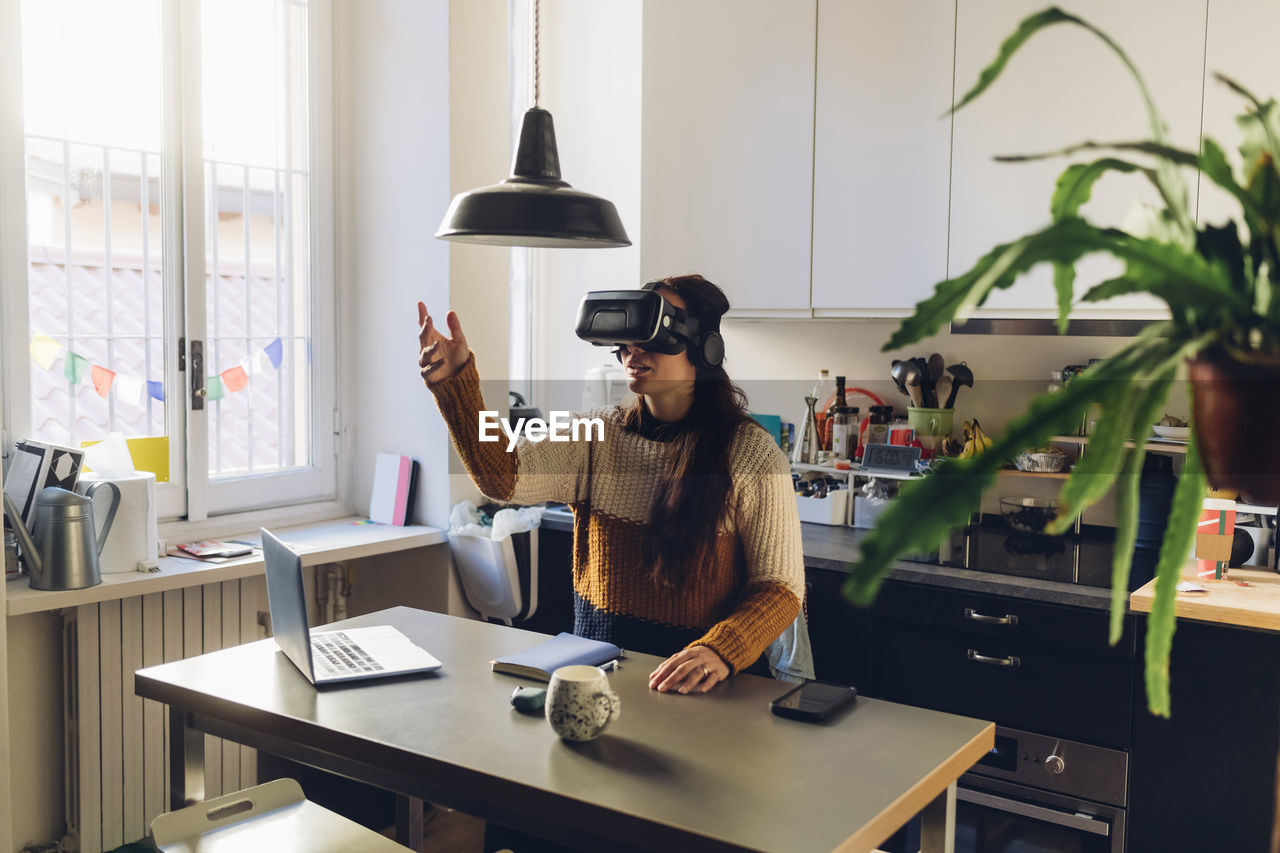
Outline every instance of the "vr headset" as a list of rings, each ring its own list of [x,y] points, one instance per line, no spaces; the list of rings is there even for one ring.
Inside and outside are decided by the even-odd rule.
[[[691,361],[700,368],[718,367],[723,362],[724,346],[719,331],[719,317],[700,318],[662,298],[657,290],[662,281],[650,281],[639,290],[590,291],[585,295],[580,305],[575,330],[578,337],[597,346],[636,346],[647,350],[676,356],[689,348]]]

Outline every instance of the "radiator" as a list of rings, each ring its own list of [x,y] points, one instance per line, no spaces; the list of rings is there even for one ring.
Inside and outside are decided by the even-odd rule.
[[[83,852],[108,851],[146,835],[151,820],[168,809],[168,719],[163,705],[133,695],[133,672],[142,667],[188,657],[267,636],[257,614],[267,610],[265,583],[260,576],[80,606],[67,613],[64,624],[64,702],[67,827]],[[257,784],[256,752],[246,747],[205,736],[206,797],[212,797]]]

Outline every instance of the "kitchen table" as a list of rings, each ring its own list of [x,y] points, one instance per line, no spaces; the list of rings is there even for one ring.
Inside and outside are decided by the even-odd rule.
[[[647,677],[660,658],[629,652],[610,681],[621,698],[622,714],[605,735],[585,745],[561,742],[541,717],[516,713],[507,702],[514,686],[530,682],[490,672],[491,659],[542,642],[542,634],[401,607],[343,621],[340,626],[391,624],[444,662],[440,673],[334,686],[317,691],[268,639],[142,670],[134,676],[137,695],[169,705],[173,808],[202,797],[202,731],[234,740],[397,792],[404,804],[420,799],[463,810],[580,849],[649,850],[870,851],[923,810],[925,850],[951,850],[956,779],[994,746],[994,725],[988,722],[865,698],[823,725],[776,718],[766,706],[789,685],[742,674],[704,696],[660,694],[647,688]]]

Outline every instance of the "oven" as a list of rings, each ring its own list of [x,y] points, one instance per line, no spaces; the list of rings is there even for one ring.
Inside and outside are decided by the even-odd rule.
[[[955,853],[1122,853],[1125,849],[1125,815],[1128,757],[1125,752],[998,726],[993,750],[960,779],[957,791]]]

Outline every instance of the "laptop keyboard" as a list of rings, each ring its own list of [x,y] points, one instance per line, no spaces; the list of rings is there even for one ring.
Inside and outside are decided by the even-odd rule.
[[[361,647],[354,643],[342,632],[333,632],[320,637],[313,637],[311,642],[314,662],[320,674],[326,676],[349,674],[359,674],[383,671],[384,667],[368,655]]]

